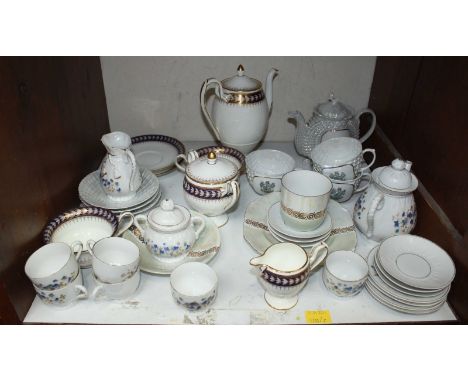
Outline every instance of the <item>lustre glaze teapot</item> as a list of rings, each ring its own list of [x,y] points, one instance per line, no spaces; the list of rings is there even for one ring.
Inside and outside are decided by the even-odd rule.
[[[331,94],[328,101],[320,104],[316,107],[310,120],[306,123],[303,115],[299,111],[289,112],[289,116],[297,121],[297,128],[295,138],[295,146],[298,153],[303,156],[309,157],[311,151],[315,146],[324,141],[334,137],[352,137],[360,140],[361,143],[368,139],[375,129],[376,121],[375,113],[370,109],[363,109],[356,113],[348,106],[341,102]],[[366,113],[372,114],[372,122],[370,128],[364,136],[359,138],[360,132],[360,116]]]
[[[406,234],[410,233],[415,227],[417,214],[413,192],[418,186],[418,181],[414,174],[410,173],[412,162],[399,159],[392,160],[391,166],[379,167],[372,172],[372,180],[367,190],[363,192],[357,201],[354,208],[354,222],[361,232],[365,234],[367,238],[377,241],[381,241],[393,235]]]
[[[106,148],[107,152],[100,166],[100,183],[104,191],[110,199],[117,200],[128,200],[134,197],[142,182],[141,174],[134,155],[130,149],[131,143],[131,139],[129,135],[119,131],[106,134],[102,136],[101,140]]]
[[[268,125],[268,121],[272,105],[272,81],[278,71],[274,68],[269,71],[265,84],[265,93],[260,81],[245,75],[243,66],[239,65],[237,75],[220,81],[213,78],[206,79],[202,87],[200,101],[202,110],[215,137],[226,146],[234,148],[245,154],[249,153],[264,138]],[[206,92],[211,86],[215,88],[215,98],[211,115],[208,111],[206,103]]]
[[[157,259],[166,263],[171,263],[183,260],[188,254],[193,245],[205,227],[205,220],[200,217],[192,217],[189,210],[183,206],[177,205],[170,199],[166,199],[161,202],[161,206],[154,209],[147,215],[137,215],[134,220],[134,224],[140,231],[144,238],[147,247],[150,253]],[[144,229],[141,224],[141,221],[145,222]]]

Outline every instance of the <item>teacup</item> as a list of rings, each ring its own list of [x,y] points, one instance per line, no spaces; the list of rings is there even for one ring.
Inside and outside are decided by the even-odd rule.
[[[257,150],[250,153],[246,158],[246,168],[247,178],[250,184],[256,193],[263,195],[271,192],[280,191],[281,187],[281,179],[283,175],[295,169],[295,161],[290,155],[278,150],[264,149],[266,150]]]
[[[217,292],[218,278],[214,270],[206,264],[197,262],[189,262],[179,266],[171,273],[170,280],[171,290],[173,297],[178,304],[190,311],[198,311],[206,308],[214,302]]]
[[[38,288],[34,286],[36,292],[41,301],[45,304],[50,306],[59,307],[63,307],[67,306],[71,304],[77,300],[87,298],[88,294],[87,289],[83,285],[82,273],[79,270],[77,276],[72,280],[65,286],[61,288],[52,290],[45,290]]]
[[[368,266],[366,261],[359,255],[351,251],[335,251],[328,256],[325,262],[322,275],[323,281],[328,290],[340,297],[345,297],[357,295],[363,288],[367,279],[368,273]]]
[[[310,157],[313,163],[313,170],[322,173],[330,178],[343,181],[354,179],[362,174],[364,170],[368,169],[374,164],[376,157],[375,150],[369,148],[362,150],[362,145],[360,141],[354,138],[346,137],[337,137],[325,141],[314,147],[310,154]],[[372,159],[369,165],[363,159],[365,153],[372,153]]]
[[[77,276],[79,272],[79,267],[78,260],[82,251],[82,242],[74,242],[71,247],[64,243],[50,243],[43,246],[33,253],[28,259],[25,265],[25,272],[35,287],[44,291],[52,291],[69,285]],[[76,256],[74,250],[75,246],[77,250]]]
[[[282,179],[281,198],[281,215],[285,224],[299,231],[309,231],[314,229],[321,225],[325,219],[327,206],[332,188],[332,184],[329,178],[317,172],[306,170],[296,170],[285,174]]]
[[[290,309],[296,305],[298,301],[298,294],[304,287],[307,282],[310,273],[319,266],[322,261],[328,254],[328,246],[322,242],[313,249],[309,256],[304,249],[297,245],[292,243],[281,243],[270,246],[263,255],[251,259],[250,264],[259,268],[261,272],[259,280],[265,291],[264,297],[268,305],[275,309],[282,310],[286,310]]]
[[[361,192],[368,188],[371,180],[371,174],[363,174],[352,180],[337,180],[331,179],[333,186],[330,197],[335,200],[341,203],[347,201],[351,198],[353,194]],[[363,186],[359,186],[363,180],[366,182]]]
[[[111,237],[102,239],[96,242],[89,240],[87,244],[89,252],[93,255],[92,262],[92,266],[95,276],[101,281],[105,283],[120,283],[132,277],[138,271],[140,259],[138,247],[128,240],[117,237]]]
[[[139,286],[140,280],[140,271],[138,270],[129,278],[122,282],[116,283],[104,283],[101,281],[93,274],[93,281],[96,286],[91,293],[92,299],[96,300],[101,298],[106,299],[115,300],[128,298],[135,293]]]

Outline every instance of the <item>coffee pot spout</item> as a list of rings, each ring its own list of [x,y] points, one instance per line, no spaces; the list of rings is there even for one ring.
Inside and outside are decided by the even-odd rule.
[[[273,68],[268,72],[267,77],[265,83],[265,94],[269,111],[271,110],[272,102],[273,101],[272,94],[272,85],[274,77],[278,74],[278,70],[274,68]]]

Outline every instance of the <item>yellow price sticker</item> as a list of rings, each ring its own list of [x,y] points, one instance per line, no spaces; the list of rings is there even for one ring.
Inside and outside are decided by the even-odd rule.
[[[318,311],[305,311],[305,319],[306,323],[311,324],[328,324],[332,323],[331,315],[329,310],[320,310]]]

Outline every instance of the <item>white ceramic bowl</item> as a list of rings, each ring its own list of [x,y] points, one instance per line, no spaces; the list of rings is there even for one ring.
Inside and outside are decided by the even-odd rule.
[[[124,281],[134,275],[138,270],[140,259],[138,247],[129,240],[118,237],[111,237],[102,239],[95,243],[91,241],[88,242],[88,251],[93,254],[92,265],[94,273],[99,280],[105,283],[119,283]]]
[[[136,292],[139,286],[141,275],[138,269],[131,277],[122,282],[118,283],[104,283],[101,281],[93,274],[93,279],[95,286],[91,295],[94,300],[103,299],[115,300],[128,298]]]
[[[283,175],[295,169],[295,161],[290,155],[278,150],[265,149],[252,152],[246,157],[246,168],[248,181],[252,187],[257,193],[262,195],[268,193],[281,190],[281,179]]]
[[[212,268],[205,264],[196,262],[189,263],[185,263],[176,268],[171,274],[170,278],[170,282],[172,294],[176,302],[183,307],[191,311],[198,311],[206,308],[214,302],[217,293],[218,277]]]
[[[46,305],[56,307],[65,307],[70,305],[79,299],[87,298],[88,294],[87,289],[83,285],[82,273],[78,270],[78,274],[70,283],[63,287],[58,289],[50,290],[45,290],[38,288],[34,286],[36,292],[41,301]]]
[[[43,290],[50,291],[62,288],[71,283],[77,276],[79,272],[79,266],[77,261],[81,254],[82,244],[77,242],[73,245],[79,248],[76,256],[71,247],[64,243],[52,243],[44,245],[32,254],[28,259],[25,265],[25,272],[32,282],[35,287]]]
[[[366,261],[359,255],[351,251],[336,251],[327,256],[322,275],[324,284],[331,292],[340,297],[344,297],[357,295],[363,288],[368,276],[368,266]]]

